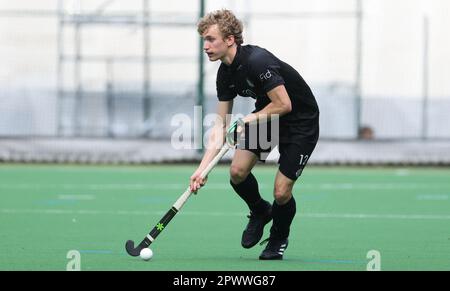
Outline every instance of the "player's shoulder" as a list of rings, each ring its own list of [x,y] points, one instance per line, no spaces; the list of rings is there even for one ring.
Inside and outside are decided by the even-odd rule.
[[[227,73],[227,68],[225,64],[221,63],[217,71],[217,78],[225,78],[227,76],[226,71]]]
[[[268,51],[267,49],[254,45],[245,45],[247,46],[243,46],[243,50],[246,51],[248,62],[251,65],[256,65],[262,63],[267,63],[268,61],[272,61],[276,60],[276,59],[273,54]]]

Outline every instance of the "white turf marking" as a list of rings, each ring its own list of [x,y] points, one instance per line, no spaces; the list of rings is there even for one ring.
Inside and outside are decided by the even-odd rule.
[[[49,185],[41,184],[4,184],[0,185],[0,189],[14,189],[35,190],[48,189],[71,190],[146,190],[151,189],[174,190],[181,190],[185,189],[188,185],[188,183],[184,184],[178,183],[180,184],[47,184]],[[208,188],[213,189],[230,189],[231,185],[220,183],[222,184],[207,184]]]
[[[339,213],[301,213],[296,215],[299,218],[324,218],[347,219],[383,219],[406,220],[450,220],[450,215],[437,215],[415,214],[361,214]],[[91,215],[130,215],[139,216],[162,215],[166,213],[163,211],[156,211],[152,212],[144,211],[135,211],[119,210],[115,211],[93,210],[75,210],[53,209],[0,209],[0,213],[5,214],[68,214]],[[186,211],[184,212],[180,212],[180,215],[193,216],[221,216],[225,217],[236,216],[244,216],[248,213],[226,212],[194,212]]]
[[[91,195],[59,195],[56,197],[60,200],[94,200],[95,198],[95,196]]]
[[[450,220],[450,215],[433,215],[411,214],[403,214],[405,215],[399,214],[343,214],[321,213],[312,213],[308,214],[299,215],[302,217],[313,218],[333,218],[356,219],[389,219],[410,220]]]
[[[440,194],[435,195],[431,195],[431,194],[429,195],[418,195],[416,196],[416,200],[435,201],[442,201],[449,200],[449,196],[445,194],[439,195]]]
[[[395,174],[398,176],[410,176],[411,174],[410,170],[406,169],[399,169],[395,171]]]
[[[188,183],[184,184],[180,183],[172,184],[167,183],[153,184],[142,184],[139,183],[135,184],[46,184],[1,184],[0,189],[25,189],[36,190],[47,189],[70,190],[150,190],[154,189],[163,190],[182,190],[186,188]],[[438,189],[450,188],[450,183],[393,183],[385,183],[382,182],[378,183],[331,183],[309,184],[298,184],[300,189],[317,190],[345,191],[352,190],[391,190]],[[208,183],[205,187],[206,189],[219,190],[228,190],[232,188],[226,183]],[[273,183],[260,183],[259,185],[261,189],[273,189]]]

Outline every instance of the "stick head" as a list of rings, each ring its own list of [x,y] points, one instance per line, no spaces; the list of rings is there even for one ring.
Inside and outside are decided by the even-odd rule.
[[[135,248],[134,243],[134,241],[130,240],[128,240],[125,245],[127,253],[130,255],[135,257],[140,255],[140,251],[144,248],[147,246],[142,246],[141,247],[142,243]]]

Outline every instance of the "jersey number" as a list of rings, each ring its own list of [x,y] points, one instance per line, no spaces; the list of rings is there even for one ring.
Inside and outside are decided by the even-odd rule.
[[[300,161],[299,165],[305,166],[309,158],[309,156],[307,155],[300,155]]]

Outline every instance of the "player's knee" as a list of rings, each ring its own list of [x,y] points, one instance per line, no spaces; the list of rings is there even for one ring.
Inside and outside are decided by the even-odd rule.
[[[274,190],[274,198],[277,204],[282,205],[286,204],[290,199],[292,195],[292,187],[288,186],[290,185],[280,184],[276,184]]]
[[[231,180],[234,184],[238,184],[244,181],[247,177],[249,173],[246,169],[240,166],[236,165],[231,165],[230,170],[230,176]]]

